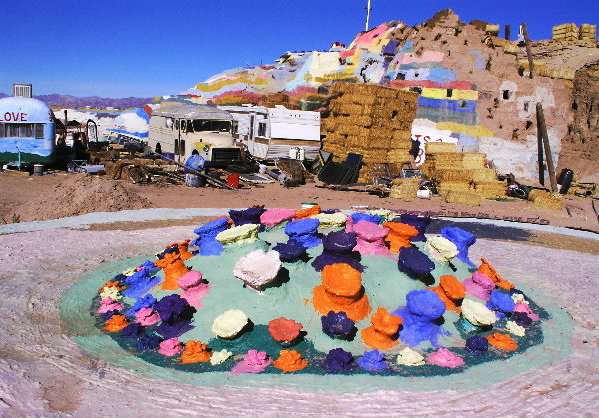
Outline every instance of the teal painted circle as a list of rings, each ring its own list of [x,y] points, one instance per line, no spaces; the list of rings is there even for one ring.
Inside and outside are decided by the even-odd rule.
[[[63,295],[60,304],[60,313],[69,335],[83,351],[118,367],[133,370],[146,376],[204,386],[283,386],[309,391],[359,392],[383,389],[433,390],[445,387],[473,389],[503,381],[520,373],[558,361],[571,352],[570,339],[573,326],[571,317],[540,292],[527,289],[517,285],[538,308],[542,307],[541,331],[518,341],[522,348],[512,355],[498,356],[469,363],[466,368],[457,371],[428,365],[414,368],[401,368],[401,372],[378,374],[362,372],[344,375],[324,374],[320,368],[312,366],[330,349],[340,347],[357,355],[365,351],[359,336],[352,342],[333,340],[322,334],[319,314],[309,305],[312,289],[320,283],[320,275],[307,263],[283,264],[289,271],[289,281],[279,287],[266,289],[262,294],[243,287],[242,283],[232,275],[234,262],[249,252],[284,240],[282,228],[260,234],[261,241],[245,246],[229,246],[220,257],[195,256],[185,264],[201,272],[211,284],[211,290],[203,300],[203,305],[194,316],[195,328],[181,336],[181,342],[193,339],[205,342],[214,350],[226,348],[238,355],[252,348],[266,351],[275,358],[280,347],[267,335],[266,324],[273,318],[284,316],[302,323],[309,337],[294,348],[311,357],[311,366],[300,373],[285,375],[270,367],[267,372],[255,375],[232,375],[229,371],[234,363],[231,359],[222,365],[213,367],[208,364],[180,365],[175,361],[152,352],[141,355],[123,340],[102,332],[92,311],[92,302],[103,284],[117,274],[154,257],[138,257],[105,264],[84,276]],[[361,277],[373,311],[380,306],[393,310],[405,303],[404,295],[409,291],[424,288],[421,283],[410,279],[397,270],[396,261],[381,257],[363,257],[363,264],[368,267]],[[231,343],[214,338],[210,330],[213,319],[224,311],[233,308],[242,308],[256,325],[251,333]],[[447,312],[444,327],[453,335],[440,341],[450,348],[459,345],[457,338],[459,331],[455,326],[459,316]],[[435,279],[444,274],[453,274],[462,279],[468,274],[465,265],[456,262],[457,272],[452,272],[448,266],[437,264],[434,274]],[[158,299],[171,293],[156,289],[151,291]],[[321,253],[322,246],[309,250],[313,257]],[[369,318],[356,324],[360,329],[368,325]]]

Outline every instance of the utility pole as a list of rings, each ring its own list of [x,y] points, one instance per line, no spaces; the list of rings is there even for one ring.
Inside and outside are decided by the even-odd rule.
[[[366,10],[367,10],[365,27],[365,31],[368,31],[369,29],[369,24],[371,9],[372,11],[371,4],[371,0],[368,0]]]

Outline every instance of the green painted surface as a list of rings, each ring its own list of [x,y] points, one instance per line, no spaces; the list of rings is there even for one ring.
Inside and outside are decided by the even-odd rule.
[[[305,390],[348,391],[365,391],[387,388],[419,390],[430,390],[448,387],[470,389],[487,385],[506,379],[524,371],[557,361],[569,354],[572,321],[568,314],[538,292],[520,288],[546,312],[541,331],[529,332],[526,338],[520,339],[521,351],[509,356],[492,354],[468,363],[468,367],[459,372],[432,366],[395,369],[395,373],[379,376],[365,373],[348,375],[323,375],[318,367],[311,366],[299,374],[283,375],[271,367],[265,374],[234,376],[227,371],[234,365],[232,359],[215,369],[207,364],[183,366],[156,353],[148,353],[138,356],[131,344],[121,340],[119,344],[112,336],[104,334],[98,329],[95,318],[90,312],[91,303],[101,285],[116,274],[140,263],[148,257],[139,257],[108,264],[88,274],[66,292],[61,302],[61,315],[72,337],[83,350],[112,364],[158,378],[184,381],[191,384],[217,386],[282,385],[301,388]],[[233,265],[238,258],[257,248],[265,248],[265,243],[259,242],[248,246],[228,247],[221,257],[195,257],[186,263],[194,269],[202,272],[213,287],[193,319],[195,328],[182,336],[181,340],[197,339],[206,342],[214,349],[227,348],[237,356],[252,348],[261,349],[276,357],[280,348],[269,337],[265,327],[269,320],[279,316],[284,316],[302,322],[307,333],[306,340],[295,347],[315,364],[331,348],[341,347],[359,356],[365,349],[358,336],[353,342],[333,340],[321,332],[320,317],[313,309],[309,301],[313,287],[320,283],[320,276],[309,264],[285,265],[289,272],[289,281],[281,286],[266,289],[262,294],[243,287],[241,282],[232,275]],[[379,257],[365,257],[363,263],[368,267],[363,276],[363,283],[374,311],[379,305],[392,310],[403,304],[407,291],[424,288],[421,283],[410,279],[398,271],[395,261]],[[213,319],[225,310],[238,307],[246,312],[256,326],[253,331],[232,342],[225,342],[214,338],[210,330]],[[454,324],[458,317],[452,313],[446,313],[444,326],[453,336],[442,338],[441,343],[459,353],[463,352],[463,340]],[[280,229],[260,235],[273,244],[285,240]],[[437,266],[433,276],[452,273],[448,266]],[[462,279],[468,275],[465,266],[460,263],[456,276]],[[152,292],[158,298],[171,293],[157,290]],[[312,257],[320,254],[322,247],[309,250]],[[367,319],[358,324],[359,329],[369,323]]]

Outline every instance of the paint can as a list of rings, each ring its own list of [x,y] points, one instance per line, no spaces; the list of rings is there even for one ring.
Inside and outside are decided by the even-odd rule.
[[[45,167],[41,164],[34,164],[33,167],[33,175],[36,176],[43,176],[44,168]]]
[[[227,183],[228,186],[235,189],[238,189],[240,185],[240,174],[238,173],[232,173],[228,175],[226,179]]]

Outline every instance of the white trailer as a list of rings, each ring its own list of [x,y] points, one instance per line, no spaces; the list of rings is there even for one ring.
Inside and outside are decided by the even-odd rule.
[[[195,150],[206,160],[209,166],[227,165],[241,160],[241,150],[236,145],[231,132],[232,118],[231,114],[214,106],[188,103],[172,102],[163,102],[158,108],[153,110],[150,122],[148,145],[154,151],[159,143],[162,153],[173,153],[175,161],[182,162]]]
[[[255,106],[219,106],[220,109],[225,110],[231,114],[234,121],[232,132],[237,141],[244,145],[252,156],[260,160],[271,160],[289,157],[294,153],[294,149],[300,150],[299,154],[308,159],[315,159],[321,146],[320,127],[320,112],[291,110],[281,106],[270,108]]]

